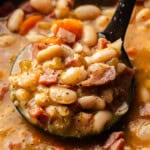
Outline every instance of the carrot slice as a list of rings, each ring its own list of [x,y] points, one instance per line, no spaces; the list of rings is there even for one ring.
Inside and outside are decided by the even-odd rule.
[[[62,41],[56,37],[47,37],[45,38],[40,40],[41,43],[48,44],[58,44],[58,45],[62,44]]]
[[[60,28],[64,28],[64,29],[69,31],[75,34],[77,39],[80,39],[81,37],[83,26],[80,20],[74,19],[69,18],[69,19],[58,20],[53,22],[52,24],[52,28],[51,29],[53,33],[54,31],[54,34],[58,34],[57,33],[59,29]]]
[[[20,28],[20,34],[24,35],[25,34],[36,25],[36,23],[40,21],[40,19],[41,21],[43,17],[40,15],[32,15],[34,16],[29,16],[22,24]]]

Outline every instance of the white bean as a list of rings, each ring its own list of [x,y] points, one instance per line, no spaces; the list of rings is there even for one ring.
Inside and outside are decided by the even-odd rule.
[[[65,0],[58,0],[57,4],[56,5],[55,13],[57,18],[63,18],[68,16],[70,12],[68,5],[68,2]]]
[[[57,4],[56,5],[55,13],[57,18],[63,18],[68,16],[70,12],[68,5],[68,2],[65,0],[58,0]]]
[[[68,2],[65,0],[58,0],[56,5],[58,9],[59,8],[64,8],[68,6]]]
[[[79,97],[78,102],[83,109],[90,109],[94,107],[96,103],[96,97],[94,96],[84,96],[80,98]]]
[[[107,44],[107,47],[110,48],[115,49],[117,52],[119,56],[121,53],[122,42],[121,38],[117,40],[110,44]]]
[[[91,64],[101,62],[105,62],[113,58],[114,57],[116,57],[118,55],[116,50],[108,48],[107,48],[103,50],[100,50],[96,52],[91,56],[89,57],[90,56],[86,57],[85,58],[87,64]]]
[[[21,87],[25,89],[31,90],[35,90],[36,86],[37,86],[39,77],[39,73],[35,72],[29,72],[31,73],[25,72],[19,75],[10,76],[9,79],[10,83],[14,85],[14,86]]]
[[[50,88],[49,93],[51,99],[55,102],[62,104],[70,104],[74,103],[77,99],[77,95],[75,91],[74,93],[74,91],[69,89],[56,86],[54,86]]]
[[[116,67],[117,73],[120,74],[125,70],[127,66],[123,63],[118,63]]]
[[[53,45],[48,47],[47,48],[40,51],[37,55],[37,59],[40,63],[41,62],[52,59],[53,57],[57,57],[58,55],[58,57],[62,55],[63,51],[61,46],[57,45]]]
[[[41,40],[45,38],[45,36],[37,33],[33,31],[30,31],[26,36],[26,37],[29,41],[30,42],[36,42]]]
[[[30,2],[31,6],[37,10],[42,13],[47,14],[51,12],[52,12],[53,8],[53,5],[51,0],[30,0]]]
[[[92,26],[88,25],[85,25],[83,29],[83,32],[81,41],[88,46],[94,46],[97,42],[97,35],[95,30]]]
[[[97,96],[84,96],[78,99],[78,103],[80,104],[83,109],[87,109],[100,110],[105,108],[105,101],[99,97]]]
[[[73,46],[73,50],[77,53],[81,53],[83,51],[83,47],[82,44],[77,42],[77,44],[76,42]]]
[[[146,102],[145,103],[150,101],[150,94],[147,88],[145,87],[141,87],[139,92],[140,96],[139,94],[140,98],[140,99],[142,102]]]
[[[103,99],[99,97],[98,99],[97,97],[95,108],[95,110],[103,110],[104,109],[106,105],[104,100]]]
[[[8,22],[8,29],[13,32],[18,31],[23,21],[24,17],[24,13],[22,9],[16,9],[12,14],[9,19]]]
[[[64,8],[59,8],[55,9],[55,12],[56,18],[64,18],[69,16],[70,11],[68,7]]]
[[[34,99],[37,105],[44,107],[42,106],[48,106],[50,104],[50,100],[49,96],[45,93],[44,92],[42,93],[36,93],[34,97]]]
[[[91,56],[92,54],[92,52],[90,48],[85,44],[83,46],[83,55],[86,56]]]
[[[117,115],[122,115],[126,113],[129,109],[129,107],[127,103],[125,102],[123,102],[119,107],[119,109],[118,107],[115,113]]]
[[[101,96],[107,103],[111,103],[113,100],[113,90],[111,89],[107,89],[103,91],[102,90]]]
[[[74,54],[74,50],[69,46],[65,44],[63,44],[61,45],[63,52],[63,56],[66,57],[72,57]]]
[[[97,17],[95,21],[96,26],[98,30],[101,30],[105,28],[103,27],[107,27],[106,26],[109,22],[110,18],[109,20],[109,17],[102,15],[98,17]]]
[[[42,93],[48,94],[47,93],[49,92],[49,88],[45,86],[41,85],[38,85],[37,88],[37,92]]]
[[[110,120],[112,116],[112,114],[108,111],[100,111],[96,113],[94,117],[93,126],[93,131],[97,133],[102,131],[107,122],[110,121]]]
[[[47,21],[41,21],[37,23],[38,28],[46,30],[50,29],[51,25],[51,23]]]
[[[87,73],[83,66],[81,67],[72,67],[68,69],[64,72],[62,74],[60,78],[61,82],[65,84],[74,85],[75,85],[80,82],[86,79],[87,75]]]
[[[103,15],[108,17],[111,18],[112,18],[113,15],[115,11],[115,8],[110,8],[106,9],[103,9],[102,13]]]
[[[138,22],[143,22],[148,20],[149,18],[150,20],[150,9],[146,8],[144,8],[138,12],[135,19],[137,23]]]
[[[141,140],[150,140],[150,122],[146,121],[148,122],[145,122],[144,124],[140,126],[138,130],[137,135]]]
[[[27,90],[23,89],[20,89],[16,90],[16,96],[17,100],[22,101],[29,101],[30,99],[30,94]]]
[[[101,14],[101,10],[97,7],[93,5],[83,5],[85,6],[80,6],[75,9],[74,13],[75,17],[79,19],[84,20],[94,19]]]
[[[16,41],[16,37],[14,35],[8,34],[9,35],[4,35],[0,36],[0,47],[5,47],[13,45]]]

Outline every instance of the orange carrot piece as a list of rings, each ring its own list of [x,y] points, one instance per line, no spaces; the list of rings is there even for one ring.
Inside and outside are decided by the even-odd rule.
[[[41,43],[48,44],[58,44],[58,45],[62,44],[62,41],[56,37],[47,37],[45,38],[40,40]]]
[[[29,16],[22,24],[20,28],[20,34],[24,35],[25,34],[36,25],[36,23],[40,21],[40,19],[41,21],[43,17],[40,15],[32,15],[34,16]]]
[[[129,48],[127,48],[126,51],[129,56],[129,57],[133,57],[134,58],[137,53],[137,50],[133,47]]]
[[[106,40],[108,39],[103,38],[99,38],[98,41],[97,47],[100,49],[102,49],[106,48],[108,43],[110,42]]]
[[[64,28],[64,29],[69,31],[75,34],[77,39],[80,39],[81,37],[83,26],[80,20],[74,19],[69,18],[69,19],[58,20],[53,22],[52,24],[52,28],[51,29],[53,33],[54,31],[54,34],[58,34],[57,33],[59,29],[60,28]]]

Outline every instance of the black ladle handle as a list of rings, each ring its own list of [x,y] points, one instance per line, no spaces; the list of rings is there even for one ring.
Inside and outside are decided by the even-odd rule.
[[[124,40],[125,35],[130,19],[136,0],[120,0],[116,11],[111,21],[110,20],[110,24],[107,27],[103,32],[97,34],[101,34],[99,36],[102,34],[108,39],[112,42],[120,38],[123,40]]]

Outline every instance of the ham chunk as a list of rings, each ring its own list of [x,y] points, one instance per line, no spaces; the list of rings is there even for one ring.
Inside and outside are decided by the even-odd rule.
[[[99,63],[94,63],[96,64],[93,64],[88,67],[89,77],[89,78],[81,83],[82,86],[94,86],[107,84],[108,82],[113,81],[116,77],[116,71],[114,67],[115,66],[110,66]]]
[[[31,52],[32,52],[30,57],[32,58],[30,59],[36,59],[37,53],[41,50],[47,48],[47,45],[43,43],[34,43],[32,46],[32,48]]]
[[[123,137],[124,135],[122,131],[118,131],[120,132],[113,132],[110,136],[106,142],[104,146],[104,149],[115,150],[123,150],[124,148],[125,141]]]
[[[47,70],[44,74],[40,76],[39,81],[39,83],[47,86],[54,84],[56,84],[58,81],[58,76],[60,75],[61,71]]]
[[[26,13],[32,13],[37,11],[31,6],[30,2],[26,2],[24,3],[19,7]]]
[[[30,116],[38,120],[40,124],[45,124],[43,125],[47,124],[48,120],[48,117],[45,111],[40,107],[36,105],[33,105],[35,106],[31,106],[29,109],[29,112]]]
[[[98,47],[99,49],[103,49],[107,47],[107,45],[109,42],[104,38],[99,38],[98,41]]]
[[[122,138],[113,143],[113,145],[111,145],[110,150],[124,150],[124,148],[125,140]]]
[[[68,67],[73,67],[77,66],[77,62],[78,63],[73,57],[67,57],[65,60],[65,66]]]
[[[0,84],[0,100],[2,100],[5,95],[8,91],[9,90],[9,86],[8,85]]]
[[[73,56],[67,57],[65,60],[65,66],[68,67],[72,67],[81,66],[85,64],[84,58],[77,54],[76,54]]]
[[[67,44],[74,43],[76,39],[76,35],[73,33],[69,31],[64,29],[65,28],[59,28],[58,32],[57,33],[57,37],[61,39],[64,43],[69,43]]]

